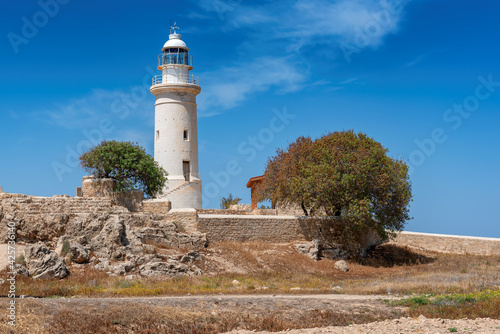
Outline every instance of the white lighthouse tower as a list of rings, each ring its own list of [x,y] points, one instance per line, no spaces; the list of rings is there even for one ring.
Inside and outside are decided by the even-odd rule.
[[[154,158],[168,173],[168,180],[162,198],[170,201],[173,209],[194,208],[202,208],[202,187],[198,169],[198,145],[196,96],[200,93],[199,79],[188,73],[193,69],[192,62],[192,55],[189,55],[189,49],[181,39],[181,35],[176,33],[177,27],[174,23],[169,39],[162,48],[162,52],[158,57],[158,69],[162,71],[161,75],[154,76],[150,91],[155,97],[155,123]]]

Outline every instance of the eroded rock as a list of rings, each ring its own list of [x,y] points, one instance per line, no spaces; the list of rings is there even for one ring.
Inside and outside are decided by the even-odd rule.
[[[64,278],[70,274],[63,259],[57,256],[57,254],[49,249],[46,245],[39,241],[37,244],[29,245],[25,248],[25,259],[29,273],[34,279],[43,278]]]
[[[89,262],[89,251],[85,248],[78,242],[68,236],[62,236],[58,242],[55,250],[56,254],[62,257],[67,257],[69,254],[69,260],[76,263],[80,264]]]

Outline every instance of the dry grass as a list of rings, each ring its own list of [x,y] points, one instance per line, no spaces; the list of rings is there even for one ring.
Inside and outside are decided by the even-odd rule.
[[[54,303],[44,306],[39,300],[25,300],[20,303],[18,312],[20,316],[16,328],[16,333],[97,333],[158,333],[197,334],[220,333],[236,329],[279,331],[290,329],[332,326],[345,326],[351,323],[365,323],[392,318],[398,315],[386,313],[380,313],[373,310],[354,313],[335,312],[331,310],[311,310],[293,313],[275,311],[265,314],[258,314],[242,311],[224,310],[220,312],[204,312],[200,309],[190,310],[139,303],[116,306],[104,305],[97,302],[92,305],[83,305],[77,306],[62,302],[55,307]],[[0,332],[9,333],[10,327],[4,323],[0,323]],[[3,300],[0,304],[4,308],[6,304]]]
[[[367,259],[355,259],[348,261],[351,270],[345,274],[333,269],[334,261],[330,260],[314,261],[306,256],[298,253],[292,245],[286,244],[271,245],[263,243],[219,243],[202,252],[204,260],[196,263],[202,268],[205,276],[190,276],[175,278],[127,280],[122,277],[108,277],[105,273],[89,268],[82,270],[72,269],[72,274],[65,280],[34,280],[18,276],[17,284],[18,294],[41,297],[64,296],[110,297],[203,294],[321,293],[370,294],[418,294],[467,293],[500,288],[500,259],[496,257],[417,253],[405,248],[388,245],[379,246],[371,252]],[[0,284],[0,295],[6,295],[8,286]],[[232,284],[235,279],[240,284]],[[0,277],[6,276],[0,272]]]

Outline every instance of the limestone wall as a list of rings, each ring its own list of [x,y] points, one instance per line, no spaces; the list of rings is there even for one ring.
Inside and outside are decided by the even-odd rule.
[[[97,217],[108,217],[111,215],[130,214],[126,208],[119,206],[113,205],[112,200],[104,198],[74,198],[67,196],[39,197],[16,194],[0,193],[0,243],[5,242],[7,237],[7,229],[6,227],[9,222],[15,222],[17,230],[17,242],[56,241],[56,239],[66,233],[68,226],[81,224]]]
[[[404,246],[408,246],[419,250],[432,251],[443,253],[445,253],[479,255],[500,255],[500,238],[489,238],[433,234],[410,232],[401,232],[391,243]]]
[[[112,197],[114,192],[115,180],[108,178],[99,179],[92,176],[84,176],[82,182],[82,191],[83,197]]]
[[[335,228],[331,225],[327,225],[323,222],[305,217],[288,216],[248,215],[215,215],[199,214],[197,229],[201,232],[207,234],[207,238],[211,242],[228,241],[257,241],[283,243],[299,240],[311,240],[314,238],[328,238],[335,237]]]
[[[163,200],[151,199],[152,200],[147,200],[143,201],[142,206],[142,211],[147,212],[159,214],[168,214],[168,213],[171,209],[171,202],[167,200]]]
[[[277,215],[277,213],[275,209],[263,209],[247,210],[225,209],[198,209],[196,210],[198,214],[221,215]]]
[[[66,195],[49,197],[40,197],[18,194],[4,193],[0,193],[0,210],[9,211],[21,210],[24,214],[59,214],[82,213],[124,213],[129,211],[125,207],[114,205],[112,198],[82,197],[71,197]]]
[[[116,192],[115,197],[118,204],[127,208],[131,212],[136,212],[143,211],[143,207],[144,193],[142,190],[130,190],[123,192]]]
[[[172,209],[168,214],[163,216],[163,221],[175,224],[179,229],[189,233],[192,233],[199,230],[197,228],[198,220],[198,215],[195,209]]]

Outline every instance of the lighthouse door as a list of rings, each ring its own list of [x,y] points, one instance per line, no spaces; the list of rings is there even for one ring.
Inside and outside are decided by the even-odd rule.
[[[189,182],[190,180],[190,165],[189,161],[183,161],[183,172],[185,180]]]

